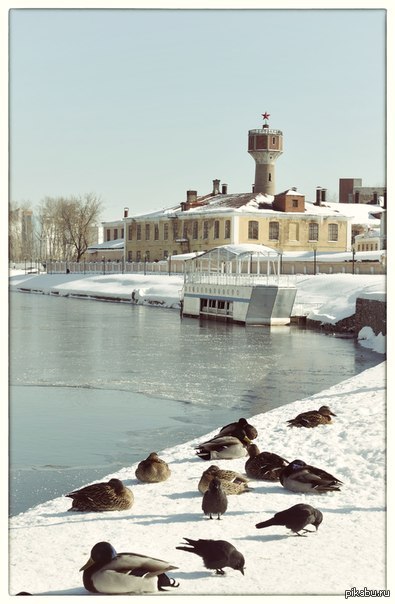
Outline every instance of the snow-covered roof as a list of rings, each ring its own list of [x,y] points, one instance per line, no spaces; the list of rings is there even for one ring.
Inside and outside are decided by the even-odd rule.
[[[129,217],[127,220],[152,220],[164,218],[179,218],[180,216],[191,217],[210,214],[215,215],[229,213],[267,215],[280,216],[288,213],[273,209],[274,195],[249,193],[222,194],[198,197],[197,201],[202,205],[195,205],[183,210],[181,204],[170,208]],[[340,220],[347,220],[353,224],[361,224],[378,225],[380,221],[379,215],[385,210],[378,205],[373,206],[369,204],[354,204],[331,202],[324,202],[319,205],[305,200],[304,212],[292,212],[293,218],[310,216],[321,217],[333,216]],[[282,194],[291,195],[303,195],[299,192],[289,188]]]
[[[121,239],[117,239],[100,243],[95,244],[88,247],[87,252],[90,253],[94,253],[99,250],[101,251],[106,250],[114,250],[123,249],[124,245],[124,240],[123,238]]]

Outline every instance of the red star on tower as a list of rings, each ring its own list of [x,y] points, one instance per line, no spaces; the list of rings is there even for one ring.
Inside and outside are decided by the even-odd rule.
[[[263,119],[268,120],[270,116],[270,114],[266,112],[262,114]]]

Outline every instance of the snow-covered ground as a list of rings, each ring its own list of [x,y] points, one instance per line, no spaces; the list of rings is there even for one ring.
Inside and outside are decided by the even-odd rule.
[[[108,541],[120,552],[131,551],[165,559],[179,568],[170,574],[180,582],[180,587],[171,594],[160,593],[159,597],[173,598],[187,595],[213,597],[232,595],[266,596],[313,595],[344,596],[345,589],[390,589],[388,538],[392,522],[386,511],[386,498],[391,492],[386,477],[386,430],[392,410],[385,407],[386,364],[385,360],[381,364],[314,396],[250,418],[258,430],[257,444],[261,450],[272,451],[291,461],[298,458],[328,471],[344,482],[341,491],[322,495],[300,495],[287,491],[279,484],[251,481],[253,492],[229,496],[228,510],[221,521],[205,519],[201,509],[202,497],[197,487],[200,476],[209,465],[195,455],[194,440],[159,452],[169,464],[173,473],[168,481],[152,485],[139,483],[134,476],[135,465],[103,478],[119,477],[134,492],[135,502],[129,511],[89,514],[68,512],[70,500],[62,496],[9,519],[9,590],[11,595],[23,591],[41,595],[68,596],[86,594],[79,569],[86,561],[93,545],[99,541]],[[15,274],[10,276],[10,290],[25,288],[49,294],[115,297],[130,302],[134,290],[137,303],[178,309],[183,277],[158,275],[35,275]],[[332,323],[354,313],[356,297],[360,295],[384,296],[386,277],[369,275],[302,275],[297,278],[298,293],[296,303],[312,318]],[[228,568],[223,578],[205,569],[200,558],[176,549],[184,537],[226,539],[242,552],[246,560],[245,576]],[[257,530],[255,524],[298,502],[307,502],[322,511],[324,519],[317,533],[310,533],[304,538],[292,536],[283,526]],[[285,422],[303,410],[315,409],[327,403],[337,415],[333,424],[309,430],[288,428]],[[386,349],[386,338],[365,326],[359,334],[360,343],[384,354]],[[246,458],[229,461],[219,460],[217,465],[243,472]],[[133,596],[146,602],[153,596]],[[220,426],[214,426],[208,437],[214,435]],[[239,418],[229,417],[229,422]]]
[[[165,559],[179,568],[169,573],[181,583],[176,595],[328,595],[344,597],[345,589],[390,589],[386,551],[386,495],[385,471],[386,467],[385,381],[386,362],[382,363],[323,392],[248,419],[258,430],[257,444],[261,450],[272,451],[290,460],[298,458],[328,471],[344,482],[341,491],[324,494],[302,495],[285,490],[280,483],[250,481],[254,491],[228,497],[228,510],[220,521],[206,519],[201,510],[202,497],[197,488],[200,476],[209,464],[195,455],[194,440],[160,452],[160,456],[169,463],[172,473],[166,483],[140,484],[134,476],[135,465],[103,478],[119,477],[134,492],[135,502],[129,511],[100,513],[69,513],[70,500],[64,497],[57,498],[10,519],[10,538],[9,561],[11,595],[23,591],[44,595],[86,595],[79,570],[88,558],[93,544],[107,540],[120,552],[131,551]],[[228,568],[224,577],[204,568],[201,558],[176,549],[184,537],[227,540],[243,553],[246,561],[245,576]],[[322,511],[323,521],[318,531],[302,538],[291,534],[283,526],[256,530],[255,524],[299,502],[307,502]],[[333,424],[310,429],[288,428],[286,421],[302,411],[317,408],[325,403],[336,413]],[[218,460],[217,465],[243,472],[246,457],[233,460]],[[160,593],[159,597],[174,598],[175,594]],[[214,426],[207,437],[215,435],[218,427]]]
[[[145,275],[140,273],[130,274],[85,275],[81,274],[25,274],[21,271],[11,271],[10,280],[10,290],[26,289],[43,293],[64,296],[105,297],[114,298],[130,303],[133,292],[135,303],[178,309],[183,285],[182,275],[149,274]],[[386,275],[323,274],[321,275],[295,275],[294,282],[298,289],[293,310],[293,316],[303,316],[327,324],[334,324],[338,321],[354,314],[357,296],[381,296],[385,299],[386,283]],[[364,345],[380,353],[385,353],[386,336],[365,331],[363,335]]]

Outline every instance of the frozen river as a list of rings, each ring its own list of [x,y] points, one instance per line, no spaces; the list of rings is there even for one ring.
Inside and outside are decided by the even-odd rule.
[[[178,311],[125,304],[59,298],[43,295],[10,293],[10,512],[13,516],[35,505],[105,476],[144,458],[150,453],[192,439],[242,416],[248,417],[311,395],[381,362],[382,356],[358,345],[351,339],[338,338],[295,326],[271,328],[242,326],[180,318]]]

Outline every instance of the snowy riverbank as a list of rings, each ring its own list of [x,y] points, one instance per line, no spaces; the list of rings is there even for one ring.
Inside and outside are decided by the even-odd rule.
[[[124,468],[116,474],[135,494],[135,504],[129,511],[91,514],[67,512],[71,502],[62,496],[10,519],[10,594],[22,591],[43,595],[73,595],[86,594],[79,569],[89,556],[91,547],[98,541],[109,540],[118,551],[134,551],[167,560],[179,568],[171,573],[180,583],[176,595],[328,595],[344,597],[345,589],[388,589],[386,549],[386,496],[385,473],[386,454],[385,361],[379,365],[314,396],[250,418],[251,423],[257,427],[259,435],[256,441],[260,449],[275,452],[290,460],[299,458],[328,471],[344,482],[341,491],[318,495],[300,495],[285,490],[280,484],[252,481],[253,492],[230,496],[228,510],[221,521],[204,519],[201,509],[201,496],[197,488],[199,478],[208,465],[194,454],[194,440],[160,452],[161,457],[169,463],[172,473],[168,481],[152,485],[138,483],[134,475],[135,466]],[[199,558],[175,549],[184,537],[226,539],[244,554],[246,561],[245,577],[229,568],[223,578],[204,568]],[[308,502],[322,511],[324,519],[317,533],[310,533],[304,538],[290,535],[283,526],[257,530],[254,524],[298,502]],[[309,429],[287,428],[286,421],[304,410],[317,408],[326,403],[337,415],[333,424]],[[230,461],[219,460],[218,465],[243,472],[245,462],[243,458]],[[175,596],[160,593],[159,597],[171,598]],[[209,437],[218,431],[214,425]]]
[[[115,299],[127,303],[131,303],[133,294],[134,303],[161,307],[178,309],[184,280],[181,275],[144,274],[140,273],[130,274],[87,275],[79,274],[43,274],[37,275],[11,272],[9,282],[11,291],[21,290],[63,296],[75,296],[87,298]],[[305,316],[309,319],[332,325],[341,320],[354,314],[356,298],[362,295],[385,295],[386,275],[364,275],[335,274],[331,275],[295,275],[297,293],[292,316]],[[380,353],[385,353],[386,339],[383,334],[376,335],[365,328],[360,340],[362,344]]]

